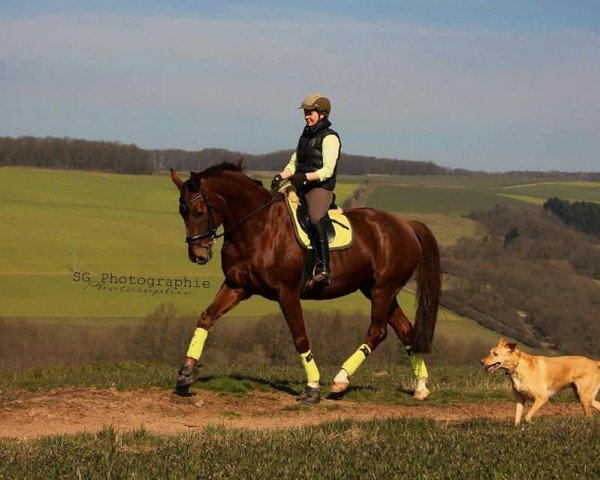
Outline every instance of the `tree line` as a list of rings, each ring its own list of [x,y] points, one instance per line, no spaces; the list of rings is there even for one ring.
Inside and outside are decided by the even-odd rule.
[[[572,202],[555,197],[551,197],[544,203],[543,208],[552,212],[564,223],[584,233],[593,235],[600,236],[600,204],[590,202],[580,201]]]
[[[170,168],[199,171],[224,161],[231,162],[243,158],[246,166],[252,170],[280,170],[289,160],[293,150],[285,150],[262,154],[252,154],[216,148],[207,148],[197,151],[189,151],[177,149],[151,150],[142,149],[134,145],[127,145],[116,142],[90,141],[77,139],[49,137],[44,138],[28,137],[0,137],[0,166],[12,165],[51,168],[107,171],[120,173],[145,174]],[[448,174],[449,170],[432,162],[386,159],[347,154],[342,154],[338,172],[342,174],[360,175],[370,173],[396,175],[429,175]]]
[[[0,166],[15,165],[59,169],[91,170],[133,174],[152,174],[153,168],[148,152],[134,145],[127,145],[115,142],[81,140],[77,139],[52,137],[40,138],[27,136],[18,138],[8,137],[0,137]]]
[[[104,171],[120,173],[146,174],[171,168],[198,171],[225,161],[231,162],[243,158],[247,167],[252,170],[276,171],[281,169],[289,160],[293,150],[283,150],[262,154],[253,154],[217,148],[207,148],[197,151],[188,151],[180,149],[142,149],[133,144],[54,137],[7,137],[0,137],[0,166],[28,166],[48,168]],[[417,161],[406,159],[379,158],[371,156],[355,155],[342,152],[338,170],[338,174],[357,175],[373,174],[388,175],[480,175],[489,176],[504,175],[531,178],[547,178],[561,180],[580,180],[595,181],[600,180],[600,172],[543,172],[531,171],[495,173],[446,168],[429,161]]]

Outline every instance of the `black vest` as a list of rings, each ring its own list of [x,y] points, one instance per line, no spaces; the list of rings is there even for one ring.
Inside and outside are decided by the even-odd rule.
[[[338,134],[330,128],[331,124],[328,120],[324,120],[311,127],[306,126],[299,140],[296,152],[297,167],[297,171],[304,173],[314,172],[323,167],[323,160],[322,147],[323,139],[328,135],[332,134],[339,138]],[[310,182],[308,185],[310,189],[317,187],[322,187],[331,190],[335,189],[337,172],[337,160],[332,177],[320,182]],[[339,150],[337,159],[339,162]],[[340,143],[340,151],[341,149],[341,141]]]

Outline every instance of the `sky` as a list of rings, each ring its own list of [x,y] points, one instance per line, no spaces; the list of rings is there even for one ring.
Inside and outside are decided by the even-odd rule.
[[[177,148],[192,150],[213,147],[258,154],[294,148],[304,123],[299,103],[308,92],[323,92],[333,101],[331,120],[346,153],[392,158],[432,161],[447,167],[492,171],[525,170],[600,171],[600,0],[472,0],[296,1],[62,0],[50,1],[0,0],[0,136],[56,136],[133,143],[143,148]]]

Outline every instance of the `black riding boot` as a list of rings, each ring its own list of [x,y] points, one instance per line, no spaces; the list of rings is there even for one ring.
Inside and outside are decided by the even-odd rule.
[[[313,230],[315,234],[313,245],[318,257],[318,261],[314,269],[312,281],[315,283],[322,282],[328,285],[331,285],[331,279],[329,263],[330,263],[329,247],[326,233],[325,220],[321,219],[318,224],[313,226]]]

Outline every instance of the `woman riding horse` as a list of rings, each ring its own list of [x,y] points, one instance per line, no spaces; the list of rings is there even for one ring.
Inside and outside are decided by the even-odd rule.
[[[299,108],[303,109],[306,125],[300,137],[297,148],[284,170],[274,177],[271,184],[272,190],[276,189],[283,180],[289,179],[298,194],[306,204],[311,225],[310,236],[314,251],[317,253],[318,261],[314,268],[312,278],[308,280],[308,285],[322,282],[327,285],[331,283],[329,247],[326,232],[326,225],[323,218],[333,201],[334,197],[333,191],[336,183],[337,163],[340,155],[341,146],[339,135],[331,129],[329,118],[331,111],[331,101],[323,95],[318,93],[308,94],[303,100]]]
[[[415,398],[424,399],[429,393],[426,386],[427,372],[421,354],[430,352],[440,299],[441,283],[440,258],[436,240],[425,225],[416,221],[407,222],[389,213],[368,208],[349,209],[345,211],[353,230],[353,243],[348,249],[332,251],[331,262],[335,274],[330,285],[319,284],[318,288],[301,289],[299,285],[307,253],[294,239],[294,226],[282,194],[269,191],[244,174],[240,166],[223,163],[199,173],[191,172],[191,177],[184,182],[173,169],[170,176],[179,190],[179,212],[185,224],[189,260],[201,266],[212,258],[212,247],[217,237],[224,236],[221,258],[224,282],[211,304],[201,314],[189,347],[186,360],[179,372],[176,389],[183,394],[200,377],[199,361],[209,331],[221,316],[252,295],[259,295],[279,303],[307,376],[307,384],[299,399],[305,403],[316,403],[320,400],[319,372],[311,350],[302,315],[301,299],[327,299],[339,297],[359,290],[371,301],[371,321],[363,344],[348,358],[335,378],[330,391],[339,393],[347,389],[350,377],[370,353],[386,338],[389,324],[407,348],[417,383]],[[395,297],[415,272],[416,276],[417,304],[414,327],[408,320]],[[216,230],[221,224],[225,229],[217,236]]]

